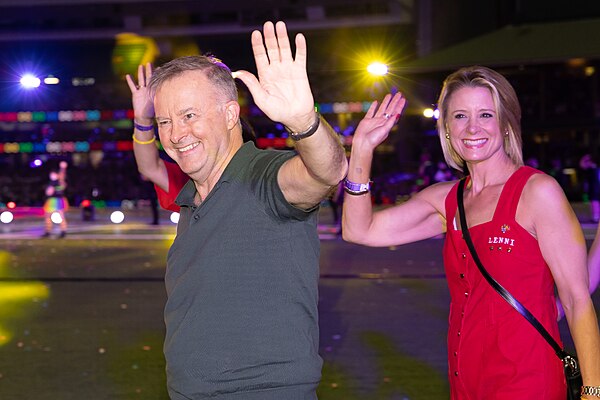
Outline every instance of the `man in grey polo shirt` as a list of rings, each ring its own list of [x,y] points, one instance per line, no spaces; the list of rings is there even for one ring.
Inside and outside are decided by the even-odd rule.
[[[238,71],[234,75],[245,83],[259,108],[271,119],[284,124],[296,142],[296,152],[257,150],[253,143],[243,143],[235,83],[228,68],[217,59],[201,56],[182,57],[163,65],[152,74],[148,90],[154,101],[154,110],[161,143],[167,153],[190,178],[175,200],[181,209],[176,238],[169,252],[165,279],[168,297],[165,309],[166,335],[164,348],[167,364],[168,391],[172,399],[316,400],[316,388],[320,379],[322,361],[318,354],[318,331],[317,296],[319,249],[316,222],[318,205],[346,174],[347,164],[344,150],[336,134],[314,109],[314,102],[306,73],[306,43],[303,34],[296,35],[296,53],[293,57],[285,24],[267,22],[262,32],[252,32],[252,44],[259,78],[246,71]],[[136,135],[149,129],[136,123]],[[167,174],[162,167],[157,174]],[[143,144],[150,141],[138,139]]]

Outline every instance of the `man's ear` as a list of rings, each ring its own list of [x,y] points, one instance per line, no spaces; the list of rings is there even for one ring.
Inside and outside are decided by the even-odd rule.
[[[230,101],[225,104],[225,112],[227,123],[227,127],[230,131],[239,123],[240,109],[239,103],[236,101]]]

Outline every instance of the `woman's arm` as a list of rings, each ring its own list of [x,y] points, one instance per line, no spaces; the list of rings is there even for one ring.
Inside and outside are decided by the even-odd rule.
[[[589,292],[588,271],[586,261],[586,251],[585,240],[578,221],[564,193],[556,181],[549,176],[540,174],[532,177],[525,187],[517,215],[517,220],[537,238],[543,256],[552,272],[565,313],[573,340],[575,344],[581,367],[584,385],[596,386],[600,385],[600,336],[596,314]]]
[[[370,192],[346,191],[343,208],[342,229],[343,238],[348,241],[371,246],[385,246],[403,244],[435,236],[445,231],[444,209],[443,204],[451,185],[446,183],[427,188],[404,203],[378,212],[373,212]],[[385,140],[404,108],[405,100],[400,94],[386,96],[379,106],[375,101],[357,127],[353,140],[347,181],[357,184],[367,184],[370,180],[371,166],[374,149]]]

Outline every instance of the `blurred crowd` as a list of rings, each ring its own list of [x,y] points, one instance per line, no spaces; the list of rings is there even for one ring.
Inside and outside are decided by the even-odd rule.
[[[101,157],[94,159],[91,154],[62,155],[47,159],[40,167],[31,167],[32,156],[24,154],[6,155],[0,159],[0,167],[3,172],[0,176],[0,205],[12,201],[19,206],[38,207],[44,203],[44,191],[49,171],[56,169],[59,161],[64,160],[70,162],[67,176],[68,186],[66,192],[70,205],[79,206],[83,200],[101,200],[114,204],[127,200],[134,201],[151,199],[153,192],[152,185],[140,178],[132,152],[115,152],[105,152]],[[373,178],[373,197],[376,204],[394,204],[402,201],[417,191],[432,184],[457,178],[460,174],[448,168],[442,157],[434,155],[425,150],[420,155],[418,161],[399,170],[395,162],[385,155],[380,156],[378,171]],[[526,158],[526,164],[542,170],[555,178],[561,184],[570,201],[589,203],[591,219],[597,223],[600,216],[600,184],[597,162],[591,154],[587,153],[580,156],[567,159],[553,158],[549,165],[541,165],[536,157]]]

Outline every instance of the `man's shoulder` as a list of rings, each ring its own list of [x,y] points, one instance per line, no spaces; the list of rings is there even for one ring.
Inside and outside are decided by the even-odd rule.
[[[256,147],[251,143],[247,143],[240,149],[239,156],[239,163],[243,165],[260,168],[261,167],[266,167],[274,163],[280,165],[289,159],[295,156],[296,152],[292,150],[262,149]],[[237,165],[237,160],[235,160]]]

